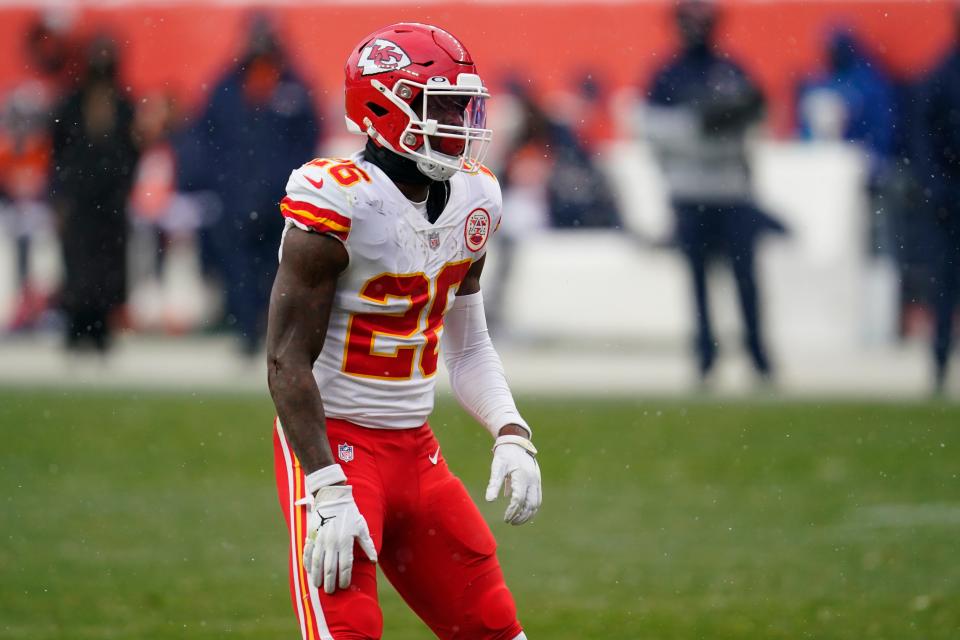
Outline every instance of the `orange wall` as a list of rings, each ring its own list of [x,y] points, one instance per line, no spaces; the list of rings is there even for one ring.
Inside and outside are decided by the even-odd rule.
[[[469,3],[464,1],[425,5],[416,9],[389,4],[285,6],[277,10],[284,37],[302,72],[316,87],[328,93],[317,98],[322,102],[337,99],[344,61],[351,46],[372,29],[398,20],[432,21],[450,30],[465,42],[493,86],[508,69],[531,75],[540,91],[567,86],[572,76],[590,70],[614,86],[647,81],[652,71],[670,55],[674,39],[666,3]],[[824,33],[835,24],[853,24],[879,58],[899,76],[913,76],[928,68],[952,41],[951,2],[941,1],[920,2],[845,0],[754,2],[727,1],[722,26],[723,45],[760,79],[772,102],[774,122],[780,132],[789,128],[792,89],[796,81],[819,66]],[[120,40],[126,55],[124,74],[135,94],[169,87],[183,103],[193,107],[203,99],[208,85],[236,54],[246,9],[198,4],[172,7],[129,6],[116,9],[90,8],[80,11],[78,27],[82,32],[107,30]],[[35,13],[27,9],[0,9],[0,91],[5,91],[25,75],[21,46],[22,35]]]

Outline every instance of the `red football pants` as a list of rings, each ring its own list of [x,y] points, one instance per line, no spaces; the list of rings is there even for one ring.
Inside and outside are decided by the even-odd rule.
[[[495,552],[495,539],[463,485],[450,471],[439,452],[439,445],[428,425],[413,429],[381,430],[362,427],[342,420],[327,419],[327,434],[332,451],[338,456],[359,509],[366,520],[378,552],[380,568],[408,605],[441,640],[512,640],[522,631],[511,594],[507,589]],[[301,560],[306,533],[307,506],[293,504],[305,496],[304,474],[277,421],[274,440],[276,478],[279,498],[290,535],[289,562],[291,595],[304,640],[376,640],[382,637],[383,621],[377,597],[376,568],[356,544],[351,586],[331,595],[310,586]]]

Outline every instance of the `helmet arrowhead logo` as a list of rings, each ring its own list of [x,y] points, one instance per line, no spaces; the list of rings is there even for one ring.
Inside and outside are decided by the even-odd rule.
[[[411,61],[406,52],[396,44],[388,40],[382,39],[376,39],[362,50],[358,63],[363,75],[370,75],[398,70],[410,65]]]

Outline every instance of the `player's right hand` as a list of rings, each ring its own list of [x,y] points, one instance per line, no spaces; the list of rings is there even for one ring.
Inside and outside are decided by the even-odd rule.
[[[354,557],[354,543],[355,539],[372,563],[377,561],[377,553],[365,519],[360,513],[352,495],[352,487],[348,485],[333,485],[320,488],[313,500],[307,521],[307,533],[303,556],[303,565],[308,574],[310,582],[315,588],[321,588],[330,595],[338,588],[345,589],[350,585]]]

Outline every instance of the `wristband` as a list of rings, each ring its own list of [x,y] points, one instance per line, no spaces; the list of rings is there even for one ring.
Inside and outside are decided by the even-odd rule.
[[[536,448],[530,440],[521,436],[513,435],[504,435],[499,437],[495,440],[492,451],[495,451],[498,446],[505,444],[515,444],[526,450],[534,458],[538,453]]]
[[[309,494],[315,494],[320,488],[336,484],[340,482],[346,482],[347,478],[339,464],[333,464],[312,472],[305,476],[305,487]]]

